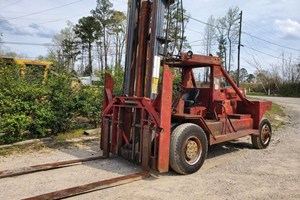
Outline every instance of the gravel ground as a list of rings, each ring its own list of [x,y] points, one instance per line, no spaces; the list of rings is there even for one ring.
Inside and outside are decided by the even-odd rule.
[[[69,199],[142,199],[213,199],[300,199],[300,139],[299,135],[300,125],[300,99],[292,98],[269,98],[273,101],[285,106],[286,110],[291,119],[289,124],[275,132],[269,148],[262,150],[253,150],[249,137],[232,142],[214,146],[209,149],[208,157],[203,166],[199,171],[191,175],[182,176],[171,172],[159,175],[155,174],[150,178],[130,184],[77,196]],[[23,176],[0,179],[0,199],[19,199],[97,181],[137,172],[140,168],[117,157],[107,160],[95,161],[71,167],[25,175]],[[0,157],[0,170],[10,169],[37,164],[100,155],[98,141],[65,149],[44,149],[40,151],[21,154],[16,154],[5,157]]]

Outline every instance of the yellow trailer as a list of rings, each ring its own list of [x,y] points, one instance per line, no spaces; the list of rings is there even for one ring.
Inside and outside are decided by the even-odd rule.
[[[52,62],[43,61],[35,60],[21,59],[17,58],[13,58],[1,57],[0,60],[0,62],[3,62],[7,64],[8,65],[13,64],[17,64],[21,66],[21,70],[20,73],[22,77],[26,77],[30,78],[30,76],[36,76],[41,78],[43,82],[45,81],[48,75],[49,69],[53,64]]]

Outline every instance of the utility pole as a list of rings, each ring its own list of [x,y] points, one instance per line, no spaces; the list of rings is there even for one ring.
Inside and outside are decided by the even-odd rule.
[[[241,46],[241,41],[242,25],[242,10],[240,13],[240,20],[239,35],[238,50],[238,62],[237,77],[237,85],[239,88],[240,84],[240,51],[242,44]]]

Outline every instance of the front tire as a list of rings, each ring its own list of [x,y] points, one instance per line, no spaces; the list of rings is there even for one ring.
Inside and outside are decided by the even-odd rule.
[[[259,136],[251,136],[252,143],[254,148],[259,149],[264,149],[268,147],[270,143],[272,134],[272,130],[270,121],[268,119],[264,118],[263,118],[260,123]]]
[[[172,169],[176,172],[180,174],[190,174],[195,172],[199,170],[203,164],[206,158],[207,154],[208,144],[207,140],[206,135],[202,128],[195,124],[191,123],[186,123],[178,126],[174,129],[171,136],[170,157],[170,165]]]

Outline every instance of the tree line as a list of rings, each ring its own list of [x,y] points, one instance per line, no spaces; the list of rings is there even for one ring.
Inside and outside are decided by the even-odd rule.
[[[91,10],[91,16],[85,16],[78,20],[78,24],[72,24],[71,22],[67,22],[66,28],[62,29],[59,34],[55,35],[52,40],[53,44],[48,47],[50,53],[45,57],[41,56],[40,59],[48,59],[57,62],[59,65],[64,66],[70,70],[76,71],[82,75],[91,75],[98,71],[106,70],[112,67],[120,67],[123,58],[125,47],[125,41],[126,25],[127,25],[125,13],[113,9],[113,4],[108,0],[97,0],[97,5],[95,9]],[[93,68],[93,66],[100,66],[97,68]]]
[[[122,67],[122,61],[124,57],[126,42],[126,29],[127,23],[126,18],[126,14],[113,8],[113,4],[108,0],[97,0],[96,8],[91,10],[90,16],[81,17],[75,25],[68,21],[67,26],[54,36],[52,40],[53,44],[48,47],[49,52],[47,56],[40,56],[39,60],[50,60],[72,71],[76,71],[78,75],[91,75],[99,71],[115,68]],[[300,59],[293,58],[282,52],[282,62],[274,61],[275,64],[268,66],[259,62],[255,56],[247,61],[250,66],[257,70],[253,73],[248,73],[246,69],[242,66],[240,72],[240,76],[237,78],[237,72],[234,66],[238,39],[240,12],[242,11],[237,7],[232,7],[227,10],[225,16],[216,18],[212,14],[207,21],[202,38],[195,42],[201,42],[203,47],[203,54],[208,55],[214,55],[218,56],[222,59],[224,67],[236,81],[239,77],[241,83],[256,83],[260,85],[263,92],[268,93],[269,88],[275,92],[279,91],[281,85],[286,84],[299,84],[300,80]],[[176,1],[170,6],[169,17],[166,11],[166,17],[169,21],[168,30],[168,40],[170,41],[168,50],[172,55],[181,50],[181,46],[183,51],[192,49],[193,45],[189,43],[186,35],[182,35],[186,28],[190,18],[184,9],[180,10],[182,6],[180,1]],[[207,81],[210,72],[206,70],[201,78]],[[15,52],[11,52],[6,55],[16,56]],[[271,69],[266,72],[266,68]]]
[[[202,41],[204,54],[209,55],[214,53],[222,59],[225,70],[228,71],[235,81],[238,79],[244,86],[254,90],[255,91],[267,94],[277,94],[285,96],[300,96],[300,56],[298,59],[287,55],[284,52],[279,56],[281,61],[278,62],[279,59],[274,60],[274,64],[263,64],[259,62],[256,56],[253,56],[245,62],[255,69],[254,74],[248,73],[246,69],[242,67],[240,71],[240,76],[237,78],[237,71],[233,66],[233,61],[235,57],[235,53],[238,46],[239,27],[241,10],[237,7],[233,7],[229,8],[225,16],[216,19],[212,14],[208,19],[205,27]],[[204,73],[204,79],[207,79],[208,75],[207,73]]]

